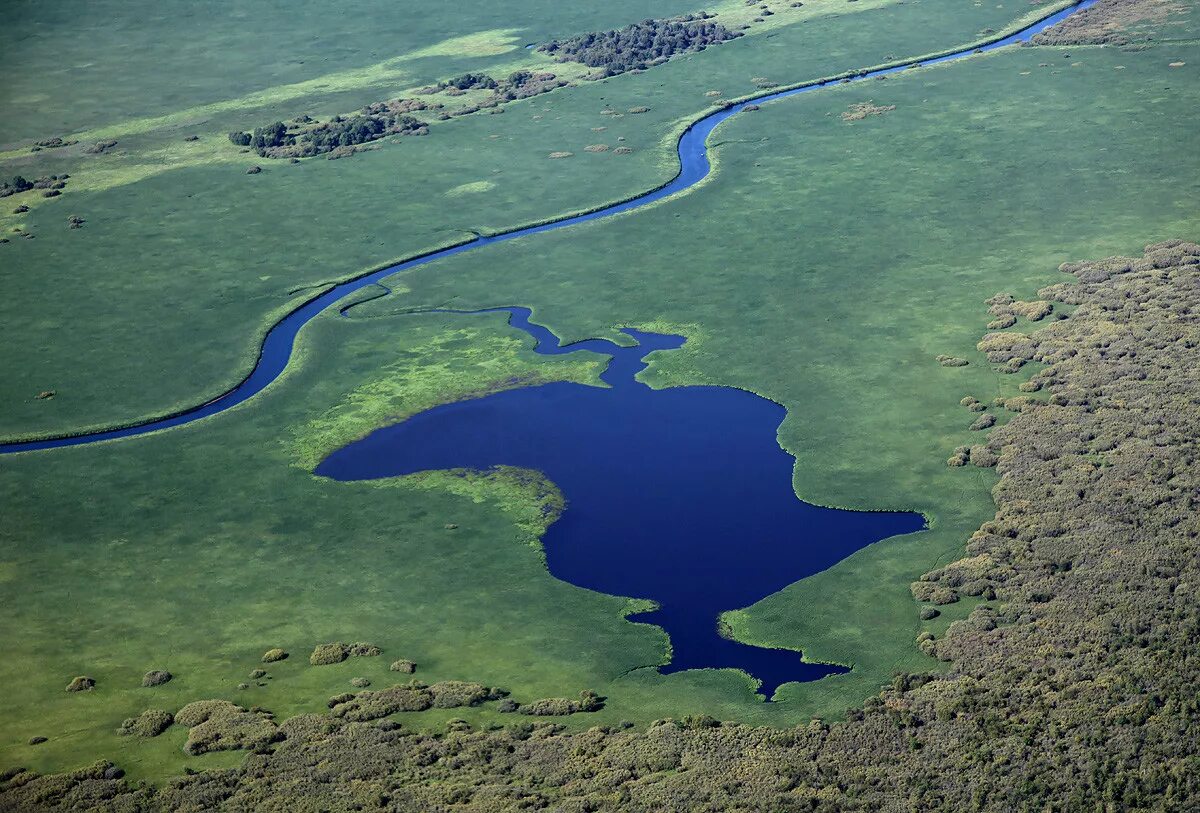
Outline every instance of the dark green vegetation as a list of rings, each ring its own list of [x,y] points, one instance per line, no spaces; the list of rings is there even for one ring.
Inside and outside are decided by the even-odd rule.
[[[305,128],[297,134],[290,132],[282,122],[256,129],[253,133],[237,132],[228,135],[233,143],[252,147],[263,157],[308,157],[325,154],[367,143],[392,135],[423,135],[429,133],[428,124],[410,115],[395,112],[386,105],[381,105],[382,109],[377,112],[360,114],[346,118],[336,116],[328,122]]]
[[[1033,363],[1043,401],[1032,401],[985,443],[997,457],[996,514],[973,534],[965,557],[924,575],[913,591],[980,592],[996,594],[939,635],[922,636],[932,654],[950,664],[948,672],[904,674],[844,721],[779,730],[724,723],[703,715],[641,728],[599,727],[577,733],[546,723],[493,729],[456,725],[444,733],[424,734],[389,721],[362,724],[349,714],[300,715],[269,731],[277,744],[250,757],[243,767],[177,779],[157,790],[106,777],[108,762],[56,778],[10,772],[0,801],[27,809],[171,810],[354,809],[495,811],[521,809],[656,811],[798,810],[1194,810],[1200,803],[1200,707],[1194,689],[1200,678],[1200,607],[1194,594],[1200,581],[1200,405],[1200,244],[1172,241],[1148,247],[1143,257],[1064,265],[1078,282],[1045,288],[1041,296],[1077,307],[1068,318],[1032,333],[1011,333],[996,361]],[[455,691],[485,700],[487,688]],[[250,714],[224,704],[217,710],[238,717]]]
[[[579,62],[592,68],[601,68],[595,78],[611,76],[630,70],[643,70],[679,54],[703,50],[708,46],[728,41],[742,35],[708,19],[712,15],[702,14],[667,20],[648,20],[617,30],[589,33],[563,40],[554,40],[538,47],[559,61]]]
[[[257,128],[253,132],[233,131],[227,136],[234,145],[250,147],[262,157],[283,158],[303,158],[332,153],[339,157],[352,153],[353,147],[394,135],[425,135],[429,133],[428,124],[408,114],[420,111],[431,111],[440,121],[486,109],[496,110],[501,103],[532,97],[564,86],[568,83],[549,72],[515,71],[501,83],[486,74],[466,74],[417,92],[426,94],[449,90],[453,96],[472,90],[487,90],[493,92],[476,102],[463,104],[449,110],[440,102],[427,103],[417,99],[398,99],[366,105],[360,112],[347,117],[336,115],[326,123],[317,122],[307,115],[295,118],[291,127],[281,122]]]
[[[31,190],[45,190],[44,194],[48,192],[55,192],[65,187],[69,175],[51,175],[31,181],[20,175],[15,176],[0,182],[0,197],[7,197]]]
[[[171,115],[198,105],[215,106],[241,99],[256,107],[267,107],[285,97],[348,110],[382,97],[396,88],[455,75],[510,55],[526,42],[540,42],[565,33],[620,26],[646,15],[669,16],[694,10],[692,0],[615,0],[601,4],[560,3],[555,0],[519,0],[464,9],[426,4],[364,0],[344,14],[331,14],[327,3],[310,0],[263,0],[251,8],[233,0],[220,0],[202,7],[173,0],[98,0],[73,8],[27,3],[10,4],[0,35],[0,52],[6,65],[5,116],[0,123],[0,145],[115,124],[129,118]],[[185,117],[178,123],[195,125],[195,117]]]

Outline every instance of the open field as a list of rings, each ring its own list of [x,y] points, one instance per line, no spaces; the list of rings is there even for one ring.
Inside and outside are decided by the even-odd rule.
[[[680,127],[719,100],[754,92],[757,78],[778,82],[800,81],[971,41],[1028,11],[963,7],[961,0],[923,0],[915,3],[824,17],[739,39],[640,73],[583,85],[507,106],[504,116],[478,115],[443,123],[428,136],[389,139],[378,149],[339,161],[271,162],[238,153],[223,137],[224,131],[314,110],[304,105],[226,124],[193,144],[174,131],[168,146],[144,159],[115,152],[91,157],[86,168],[44,162],[37,171],[12,165],[29,177],[66,170],[71,176],[63,195],[36,206],[37,191],[4,199],[4,213],[32,194],[35,207],[17,224],[36,236],[1,245],[7,295],[0,304],[0,339],[12,355],[0,383],[0,437],[43,435],[129,422],[207,400],[244,377],[266,326],[311,291],[294,292],[466,238],[468,229],[496,230],[593,207],[652,188],[675,173],[674,141]],[[219,159],[159,172],[176,164],[177,152],[218,149]],[[88,185],[103,172],[142,178],[91,192]],[[588,153],[584,147],[598,143],[632,147],[632,154]],[[639,106],[651,108],[643,114],[603,115]],[[82,229],[68,229],[71,214],[87,220]],[[33,398],[44,389],[59,393],[52,402]],[[547,160],[556,150],[575,153],[569,160]],[[265,164],[261,175],[244,174],[253,164]]]
[[[1016,395],[1033,370],[1003,376],[974,347],[989,317],[984,300],[1001,290],[1031,301],[1063,260],[1131,252],[1158,238],[1200,235],[1200,150],[1191,149],[1200,121],[1200,44],[1169,41],[1132,51],[1088,46],[1020,48],[782,101],[730,120],[714,137],[715,172],[700,188],[637,213],[462,255],[397,279],[395,294],[317,318],[302,334],[297,360],[275,387],[229,413],[154,437],[5,459],[0,471],[0,599],[8,632],[0,674],[0,762],[54,771],[107,755],[138,779],[237,763],[238,753],[184,757],[180,729],[145,742],[113,733],[124,717],[212,696],[268,707],[281,718],[321,709],[357,675],[386,687],[393,658],[413,658],[424,680],[463,679],[509,688],[521,701],[594,690],[609,698],[603,711],[565,719],[572,728],[690,714],[780,726],[840,717],[901,671],[939,668],[913,641],[968,615],[976,603],[964,600],[923,624],[908,583],[961,554],[968,535],[994,514],[992,471],[945,466],[955,446],[981,441],[959,399]],[[120,423],[204,400],[242,377],[266,325],[316,286],[461,237],[593,206],[652,186],[674,173],[674,133],[715,99],[750,93],[759,77],[786,83],[970,41],[1028,11],[923,0],[782,25],[646,71],[590,83],[441,126],[428,137],[393,140],[348,160],[269,164],[256,176],[223,157],[51,199],[23,220],[37,238],[0,245],[6,294],[0,304],[0,340],[5,348],[0,435],[35,435]],[[687,334],[684,349],[657,354],[644,378],[655,386],[708,383],[754,390],[790,410],[778,440],[796,459],[796,493],[815,504],[922,511],[932,519],[930,532],[871,546],[831,569],[725,617],[737,638],[854,666],[850,674],[783,689],[779,704],[763,704],[738,672],[655,673],[667,643],[655,628],[623,621],[633,603],[554,581],[539,555],[540,506],[520,481],[435,475],[373,484],[336,484],[311,475],[313,463],[348,440],[435,404],[500,387],[554,379],[596,383],[599,356],[540,357],[498,316],[405,315],[413,307],[448,306],[524,305],[564,340],[613,335],[620,325]],[[617,3],[588,16],[546,11],[530,38],[624,22],[632,5]],[[228,66],[216,64],[185,103],[136,109],[132,88],[120,117],[163,116],[188,105],[219,103]],[[312,668],[305,657],[315,643],[370,640],[384,656]],[[438,728],[455,716],[482,723],[506,722],[490,707],[401,714],[412,728]],[[486,66],[506,55],[429,55],[428,78]],[[291,651],[262,687],[236,688],[274,645]],[[284,71],[230,88],[243,95],[325,74]],[[409,52],[468,33],[448,25],[402,43]],[[158,689],[139,688],[142,673],[165,667],[178,677]],[[62,687],[77,673],[98,679],[95,692],[67,695]],[[351,55],[330,53],[325,73],[363,68]],[[634,153],[586,152],[586,145],[624,138]],[[310,18],[278,41],[284,54],[312,27]],[[233,25],[209,35],[227,47],[246,31]],[[356,83],[354,105],[389,84]],[[364,28],[353,35],[386,43],[388,28]],[[132,172],[124,157],[103,155],[115,173]],[[97,111],[78,126],[117,126]],[[86,226],[68,231],[66,215],[78,212]],[[968,360],[966,366],[941,366],[939,354]],[[479,24],[504,29],[509,14]],[[13,139],[32,131],[14,119]],[[601,114],[647,106],[644,114]]]
[[[6,771],[0,801],[14,809],[106,811],[448,809],[478,813],[534,809],[586,809],[628,813],[810,810],[839,811],[1187,810],[1198,807],[1195,681],[1200,609],[1192,599],[1200,570],[1196,550],[1197,435],[1200,245],[1176,239],[1145,247],[1145,253],[1064,266],[1076,279],[1046,288],[1047,300],[1078,307],[1066,319],[1029,334],[1011,331],[983,337],[994,363],[1046,363],[1035,379],[1049,391],[971,451],[972,460],[989,458],[999,473],[995,515],[971,538],[971,556],[923,577],[920,589],[951,594],[996,590],[999,604],[977,605],[967,618],[919,639],[921,648],[954,665],[948,673],[901,674],[841,722],[814,721],[787,729],[722,722],[703,715],[578,731],[550,722],[475,727],[460,719],[433,733],[378,717],[378,693],[366,692],[326,713],[295,716],[280,726],[219,700],[178,713],[194,747],[221,731],[238,738],[248,719],[255,737],[280,736],[233,769],[215,767],[156,786],[113,778],[120,768],[105,760],[66,775],[46,776],[20,769]],[[489,692],[469,684],[432,684],[427,691],[452,701]],[[224,716],[197,727],[197,719],[215,708]],[[412,696],[415,689],[398,687],[386,697]]]
[[[693,325],[687,346],[659,362],[651,379],[656,385],[718,383],[757,391],[789,408],[779,442],[797,456],[796,489],[804,500],[843,507],[922,510],[935,519],[931,534],[869,547],[838,566],[727,618],[744,640],[804,648],[809,657],[854,663],[852,675],[783,691],[829,714],[852,691],[867,693],[896,668],[920,668],[910,642],[918,630],[907,585],[917,574],[959,554],[969,533],[991,512],[987,473],[944,466],[953,449],[977,436],[959,399],[1014,395],[1022,376],[997,375],[974,348],[979,328],[990,320],[983,301],[1000,290],[1031,300],[1039,287],[1058,281],[1057,265],[1067,259],[1134,251],[1142,242],[1200,230],[1200,158],[1179,148],[1193,140],[1196,45],[1170,45],[1130,54],[1113,49],[1020,48],[878,82],[785,100],[733,120],[717,133],[717,173],[700,190],[639,213],[436,263],[405,277],[408,293],[374,301],[350,311],[362,317],[438,302],[464,308],[520,303],[566,339],[603,334],[615,323]],[[896,110],[848,123],[839,114],[869,100]],[[938,354],[965,357],[970,366],[946,369],[935,362]]]

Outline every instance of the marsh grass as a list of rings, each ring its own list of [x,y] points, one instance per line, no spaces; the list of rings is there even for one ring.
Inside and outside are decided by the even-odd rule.
[[[541,116],[505,116],[502,129],[491,118],[467,117],[444,123],[431,138],[380,141],[380,148],[344,161],[283,164],[252,178],[244,175],[248,159],[221,141],[233,124],[211,122],[222,136],[184,142],[186,130],[121,139],[132,155],[149,156],[124,163],[118,154],[88,156],[97,163],[84,174],[72,170],[71,191],[22,216],[36,238],[1,245],[10,274],[0,309],[0,340],[11,350],[10,375],[1,385],[0,437],[25,437],[109,426],[171,412],[218,395],[246,375],[267,326],[298,301],[285,293],[307,284],[347,277],[461,239],[462,230],[495,231],[627,198],[667,180],[678,168],[673,148],[680,132],[703,110],[702,92],[715,84],[736,98],[754,90],[752,79],[784,61],[792,77],[817,77],[894,58],[895,53],[927,53],[970,38],[984,20],[1002,29],[1016,12],[988,8],[947,15],[948,0],[861,10],[842,18],[822,16],[780,29],[767,41],[746,37],[640,72],[513,103],[512,110]],[[618,125],[634,151],[587,160],[546,161],[550,152],[582,150],[589,127]],[[483,179],[496,184],[488,193],[446,200],[445,192]],[[651,110],[617,120],[600,114],[615,101],[622,110],[635,103]],[[67,213],[86,217],[89,227],[71,233],[59,228]],[[50,387],[62,394],[51,403],[36,402],[32,396]],[[444,64],[439,77],[465,66]],[[175,169],[177,158],[197,163]],[[130,262],[130,246],[137,246],[137,262]],[[143,385],[151,370],[156,385]]]
[[[852,508],[920,510],[930,518],[930,531],[874,544],[827,571],[724,617],[739,641],[802,649],[808,659],[853,665],[851,674],[781,688],[788,714],[835,715],[872,692],[896,670],[931,667],[913,644],[921,623],[907,585],[924,571],[959,555],[967,537],[994,510],[989,494],[995,473],[972,466],[947,468],[947,455],[981,441],[959,404],[964,392],[1017,408],[1033,370],[995,369],[975,346],[991,315],[986,300],[998,290],[1012,291],[1024,317],[1041,315],[1036,291],[1062,279],[1056,267],[1069,258],[1136,253],[1145,242],[1199,230],[1200,158],[1177,147],[1194,141],[1197,84],[1168,81],[1161,54],[1094,49],[1071,71],[1035,70],[1039,62],[1063,58],[1060,49],[1015,48],[944,66],[913,70],[891,79],[886,90],[849,85],[765,106],[754,116],[734,118],[722,132],[715,176],[688,195],[624,217],[501,247],[487,257],[457,256],[438,275],[422,269],[406,278],[409,304],[455,296],[463,308],[521,299],[566,342],[594,334],[616,321],[697,323],[705,341],[659,357],[644,378],[653,385],[718,384],[752,390],[789,408],[779,443],[796,456],[795,489],[808,502]],[[868,128],[845,128],[837,114],[870,98],[897,108]],[[613,265],[599,247],[612,245],[639,262]],[[629,682],[651,694],[656,678],[638,673]],[[968,361],[968,366],[942,367],[936,355]],[[365,311],[386,314],[390,303],[379,299]],[[1170,45],[1185,58],[1196,46]],[[1013,413],[995,409],[998,424]]]
[[[856,706],[897,670],[940,668],[914,644],[965,614],[965,600],[922,622],[907,585],[924,571],[957,557],[968,534],[991,514],[992,471],[943,465],[953,448],[977,441],[958,402],[966,391],[985,403],[1016,396],[1033,371],[999,374],[974,347],[997,289],[1030,301],[1062,260],[1129,252],[1158,237],[1194,234],[1200,173],[1194,154],[1178,153],[1197,128],[1196,45],[1171,45],[1173,70],[1158,53],[1089,52],[1080,68],[1055,73],[1033,67],[1059,53],[1020,49],[892,78],[883,96],[851,85],[779,103],[726,124],[711,180],[688,195],[629,216],[491,248],[406,276],[401,293],[358,306],[353,320],[326,313],[302,332],[296,363],[260,397],[214,419],[141,439],[6,459],[0,474],[5,523],[0,540],[0,591],[8,634],[0,667],[0,762],[54,771],[108,755],[138,779],[237,763],[238,752],[185,757],[180,726],[149,739],[115,735],[122,719],[211,697],[270,708],[279,718],[320,709],[355,676],[389,684],[388,656],[311,668],[303,655],[321,642],[367,640],[421,664],[422,678],[503,685],[522,701],[595,689],[609,700],[578,727],[695,713],[786,726]],[[494,229],[641,188],[673,171],[672,137],[715,84],[734,96],[752,91],[751,77],[873,64],[902,47],[921,54],[1005,14],[990,8],[952,16],[933,4],[876,10],[866,26],[826,19],[782,29],[759,49],[740,40],[660,68],[522,103],[542,117],[504,116],[504,139],[493,141],[495,121],[465,119],[426,145],[391,145],[348,161],[288,165],[249,179],[240,164],[197,166],[43,205],[26,218],[45,238],[6,245],[5,349],[5,432],[41,432],[130,418],[217,392],[248,366],[263,326],[296,300],[287,293],[432,245],[460,240],[462,228]],[[724,669],[657,675],[670,647],[660,629],[623,620],[646,604],[578,589],[549,577],[535,542],[554,493],[520,471],[479,478],[453,473],[367,484],[334,484],[295,464],[391,419],[525,373],[593,376],[595,360],[540,357],[498,317],[388,316],[391,311],[450,302],[456,307],[527,303],[564,340],[613,335],[616,325],[672,326],[692,339],[678,352],[656,354],[642,378],[655,386],[708,383],[754,390],[789,408],[778,440],[797,459],[795,490],[811,502],[862,508],[917,508],[930,516],[930,531],[882,542],[724,620],[738,640],[803,649],[807,658],[853,664],[851,674],[782,689],[779,704],[764,704],[747,675]],[[604,122],[652,145],[596,174],[585,161],[546,162],[544,155]],[[437,729],[453,718],[503,723],[498,711],[435,708],[404,719],[407,727]],[[898,108],[869,127],[843,127],[836,114],[871,97]],[[449,224],[444,191],[494,178],[485,207],[458,198]],[[270,681],[236,688],[273,646],[294,654],[269,666]],[[620,119],[600,116],[607,105],[638,103],[652,110]],[[175,675],[148,698],[140,677],[151,668]],[[948,370],[931,361],[940,352],[970,359],[970,366]],[[93,691],[63,692],[76,674],[96,679]],[[87,229],[68,231],[63,206],[87,219]],[[211,149],[176,138],[170,149]],[[612,244],[637,262],[612,262]]]

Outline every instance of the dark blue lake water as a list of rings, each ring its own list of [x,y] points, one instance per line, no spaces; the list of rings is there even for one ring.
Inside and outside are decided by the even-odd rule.
[[[563,490],[568,508],[543,538],[550,573],[566,582],[610,594],[653,599],[661,608],[631,619],[662,626],[670,636],[673,657],[662,673],[699,668],[738,668],[763,681],[760,691],[769,698],[781,683],[816,679],[844,668],[803,662],[798,652],[749,646],[720,636],[717,623],[720,612],[743,607],[828,567],[875,540],[922,529],[923,517],[914,513],[845,511],[812,506],[797,499],[792,486],[793,458],[779,447],[775,434],[786,413],[781,406],[746,391],[710,386],[653,390],[633,379],[648,352],[680,347],[682,338],[626,330],[640,345],[626,349],[598,339],[561,348],[551,332],[528,322],[529,311],[513,308],[510,322],[536,336],[540,354],[558,354],[583,348],[613,355],[604,377],[609,389],[563,382],[524,388],[441,406],[374,433],[330,455],[315,472],[340,481],[382,478],[435,469],[516,466],[540,470]]]

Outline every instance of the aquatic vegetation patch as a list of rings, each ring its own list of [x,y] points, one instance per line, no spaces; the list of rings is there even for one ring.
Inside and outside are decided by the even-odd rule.
[[[325,455],[385,424],[395,422],[442,403],[475,398],[498,391],[556,381],[596,381],[603,364],[599,357],[581,353],[551,361],[526,359],[520,353],[524,345],[519,337],[492,334],[486,335],[469,327],[445,332],[423,344],[400,351],[397,360],[380,370],[378,377],[347,394],[342,402],[294,431],[297,465],[313,469]]]
[[[403,61],[436,57],[483,57],[504,54],[518,49],[522,30],[518,28],[497,28],[448,38],[442,41],[413,51],[397,59]]]
[[[483,193],[495,188],[496,184],[495,181],[487,180],[482,180],[461,184],[452,188],[445,193],[447,197],[459,197],[465,195]]]
[[[500,508],[514,525],[525,543],[542,551],[541,538],[565,508],[565,499],[555,484],[538,471],[510,466],[497,466],[484,471],[469,469],[450,469],[420,472],[392,480],[371,481],[376,485],[437,491],[466,497],[477,503],[490,503]]]

